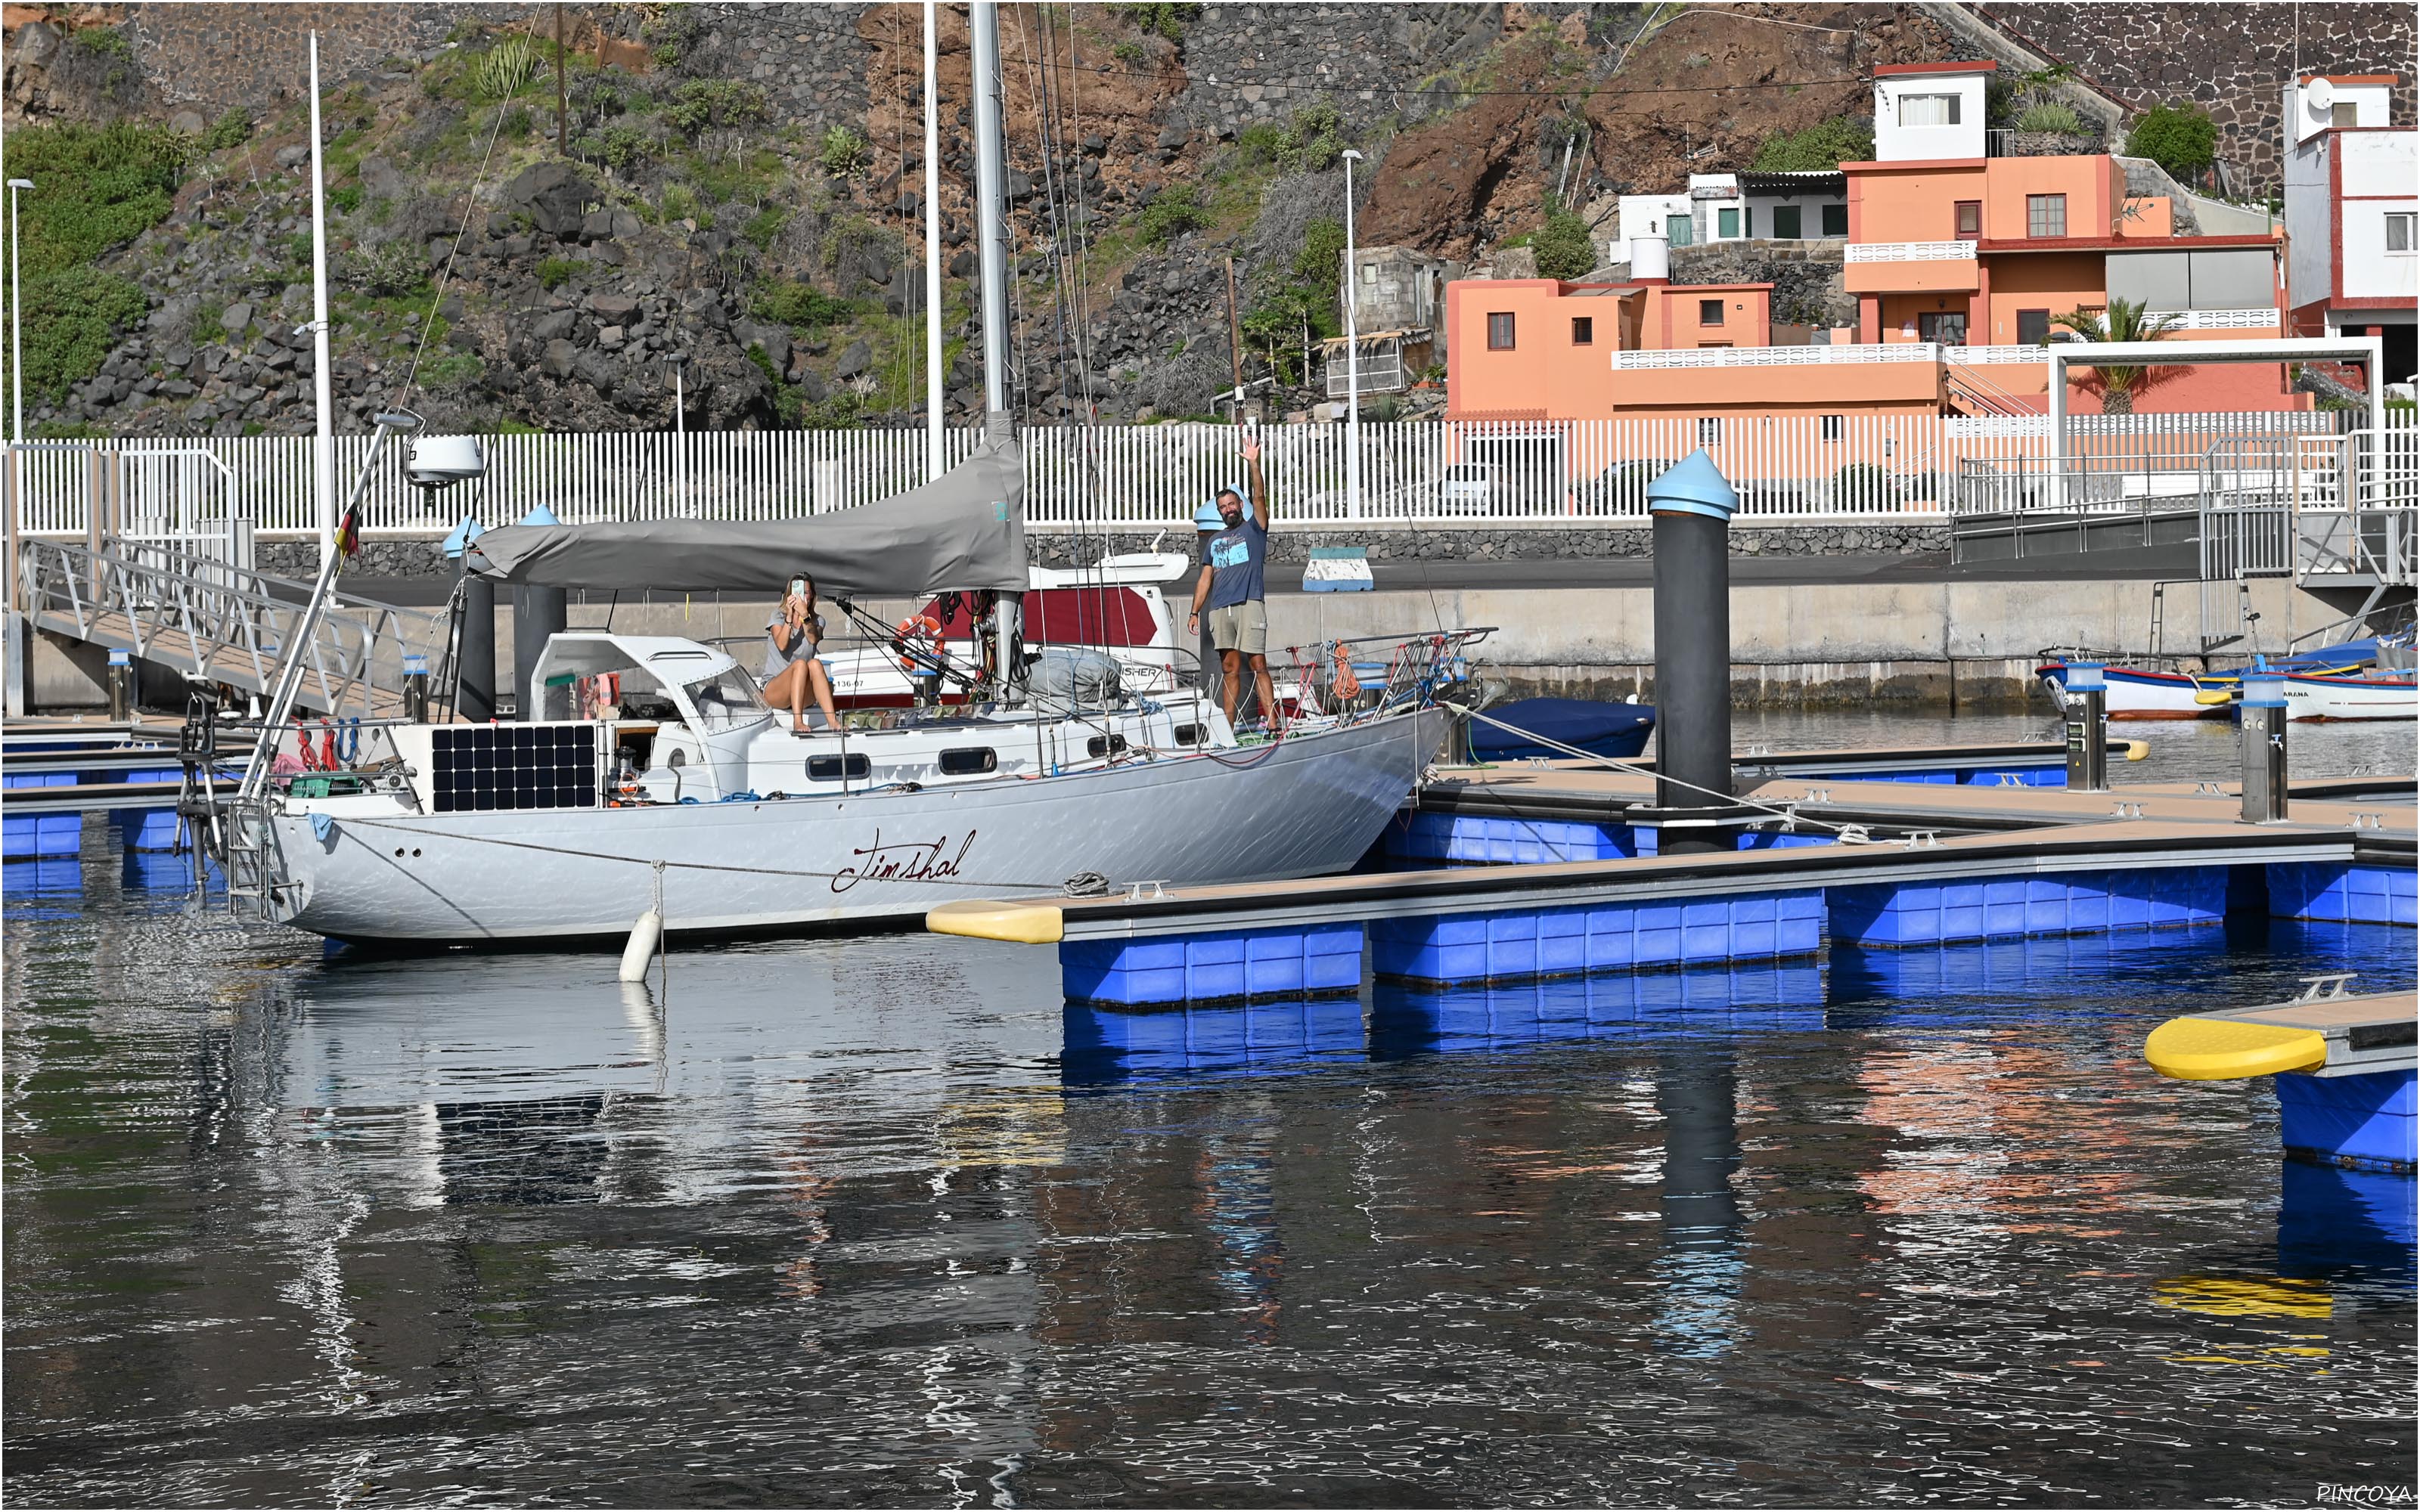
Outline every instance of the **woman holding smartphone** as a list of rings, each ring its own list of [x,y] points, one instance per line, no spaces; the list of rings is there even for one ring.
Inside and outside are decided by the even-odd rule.
[[[831,729],[840,728],[828,672],[817,653],[825,624],[816,609],[814,583],[811,576],[801,573],[793,578],[780,608],[767,625],[768,651],[760,679],[768,703],[778,708],[786,703],[792,715],[792,733],[808,733],[803,716],[805,702],[810,695]]]

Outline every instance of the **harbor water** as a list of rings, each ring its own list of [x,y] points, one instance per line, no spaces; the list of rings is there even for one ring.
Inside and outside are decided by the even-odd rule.
[[[22,1505],[560,1504],[993,1505],[2305,1504],[2355,1485],[2410,1501],[2416,1443],[2412,1180],[2283,1162],[2268,1084],[2166,1082],[2141,1062],[2143,1036],[2178,1012],[2291,996],[2307,975],[2347,970],[2371,992],[2414,981],[2409,930],[2245,919],[2203,929],[1911,950],[1837,949],[1804,961],[1436,994],[1377,985],[1356,999],[1123,1015],[1064,1004],[1051,950],[913,935],[675,948],[657,983],[619,985],[612,952],[359,957],[202,911],[90,823],[82,865],[13,876],[5,926],[6,1491]],[[2046,738],[2050,721],[1742,716],[1738,741],[1778,749]],[[2297,730],[2297,775],[2411,770],[2409,727]],[[2155,752],[2118,779],[2232,779],[2230,730],[2142,729]]]

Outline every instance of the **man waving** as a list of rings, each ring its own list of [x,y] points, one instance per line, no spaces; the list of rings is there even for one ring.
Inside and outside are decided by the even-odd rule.
[[[1267,622],[1264,581],[1268,529],[1268,506],[1258,437],[1247,437],[1241,450],[1248,466],[1249,504],[1232,487],[1219,490],[1215,501],[1225,528],[1207,538],[1203,568],[1197,581],[1187,630],[1198,633],[1201,617],[1206,610],[1223,672],[1221,694],[1223,710],[1232,728],[1235,722],[1238,687],[1248,657],[1264,723],[1273,722],[1277,703],[1266,662]]]

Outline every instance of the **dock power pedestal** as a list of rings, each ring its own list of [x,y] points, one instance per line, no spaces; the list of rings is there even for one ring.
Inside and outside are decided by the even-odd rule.
[[[2067,785],[2071,791],[2106,792],[2106,685],[2104,662],[2071,661],[2067,664],[2066,753]]]
[[[2288,817],[2288,706],[2284,696],[2285,677],[2280,672],[2248,671],[2243,675],[2240,702],[2242,779],[2242,822],[2257,824],[2284,822]]]

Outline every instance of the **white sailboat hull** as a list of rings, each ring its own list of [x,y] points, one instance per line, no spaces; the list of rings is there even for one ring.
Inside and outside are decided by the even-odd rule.
[[[888,793],[613,809],[422,814],[385,795],[320,801],[268,819],[282,878],[276,917],[334,939],[427,944],[624,935],[654,901],[659,860],[665,923],[672,933],[742,933],[784,927],[909,921],[949,900],[1057,894],[1071,877],[1096,872],[1117,886],[1147,881],[1196,885],[1322,874],[1347,869],[1366,852],[1443,745],[1448,717],[1430,709],[1275,742],[1036,779],[1003,779]]]

